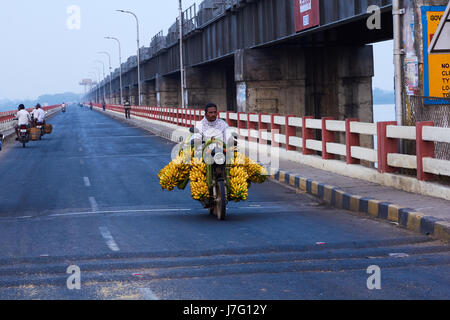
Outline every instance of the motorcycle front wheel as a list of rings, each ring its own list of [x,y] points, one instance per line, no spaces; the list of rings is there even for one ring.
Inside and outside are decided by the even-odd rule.
[[[225,186],[225,182],[223,181],[218,181],[215,186],[216,192],[215,191],[216,197],[214,200],[214,208],[213,206],[214,214],[217,216],[218,220],[222,221],[226,219],[226,203],[227,199]]]

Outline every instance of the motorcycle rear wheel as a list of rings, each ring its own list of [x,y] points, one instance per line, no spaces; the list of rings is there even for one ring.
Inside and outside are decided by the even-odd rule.
[[[215,186],[216,190],[216,196],[213,209],[214,213],[219,221],[224,221],[226,218],[226,207],[227,201],[225,185],[224,181],[218,181]]]

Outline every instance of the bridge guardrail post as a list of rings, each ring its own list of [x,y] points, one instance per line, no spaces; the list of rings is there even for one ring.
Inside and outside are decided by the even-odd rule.
[[[275,141],[275,136],[281,133],[281,125],[275,123],[275,117],[280,116],[280,114],[271,114],[271,147],[273,147],[277,148],[281,145],[279,143]]]
[[[242,136],[241,131],[243,129],[247,129],[246,122],[248,122],[248,115],[246,113],[242,112],[238,112],[237,115],[237,124],[239,139],[244,139],[246,138]],[[246,120],[241,120],[241,115],[242,115],[247,118]]]
[[[434,179],[434,175],[429,173],[424,172],[423,167],[423,158],[435,158],[435,143],[432,141],[423,141],[423,127],[428,126],[434,126],[434,122],[430,121],[425,122],[418,122],[416,125],[416,138],[417,172],[417,179],[421,181],[429,181]]]
[[[302,119],[302,144],[303,146],[302,151],[303,155],[312,155],[316,152],[313,150],[311,150],[307,148],[307,140],[311,140],[314,139],[314,129],[307,128],[306,124],[308,119],[314,119],[314,117],[310,116],[304,116]]]
[[[257,131],[258,123],[250,120],[252,115],[254,116],[258,114],[254,113],[248,113],[248,126],[247,124],[248,132],[248,138],[249,142],[257,142],[258,139],[253,137],[251,137],[250,131],[253,130]]]
[[[229,126],[232,127],[237,127],[237,124],[235,124],[233,119],[230,118],[230,114],[234,112],[227,111],[226,114],[226,120]]]
[[[289,120],[290,118],[294,118],[297,116],[293,115],[287,115],[286,118],[286,123],[285,127],[286,135],[286,150],[289,151],[296,151],[296,147],[290,145],[290,137],[295,137],[297,133],[297,128],[294,126],[290,126],[289,124]]]
[[[191,120],[190,127],[195,126],[196,118],[196,109],[191,109]]]
[[[268,123],[262,121],[262,117],[264,116],[268,116],[268,114],[264,113],[262,113],[258,115],[258,138],[260,145],[264,140],[264,144],[267,144],[267,140],[263,139],[262,133],[268,131]]]
[[[360,138],[359,134],[352,133],[351,130],[351,123],[354,122],[359,122],[359,119],[353,118],[351,119],[346,119],[345,123],[346,133],[346,158],[347,164],[360,164],[360,160],[352,157],[352,153],[351,150],[353,146],[360,146]]]
[[[188,127],[188,109],[183,109],[183,127]]]
[[[334,120],[334,118],[332,117],[323,117],[322,120],[322,158],[326,160],[336,159],[335,155],[327,152],[327,143],[331,143],[335,142],[334,132],[332,131],[327,130],[326,123],[329,120]]]
[[[388,122],[377,122],[377,133],[378,155],[378,171],[381,173],[392,173],[397,172],[397,169],[389,166],[387,160],[388,154],[393,153],[398,153],[398,139],[387,138],[387,126],[397,125],[397,121],[390,121]]]
[[[187,127],[191,127],[193,122],[194,116],[194,110],[192,109],[188,109],[188,120]]]

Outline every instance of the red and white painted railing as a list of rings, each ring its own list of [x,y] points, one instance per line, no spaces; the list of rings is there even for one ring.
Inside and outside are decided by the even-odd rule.
[[[339,156],[345,156],[347,164],[359,164],[362,160],[377,164],[379,173],[395,173],[400,168],[413,169],[417,170],[417,179],[424,181],[432,180],[436,175],[450,176],[450,161],[437,159],[434,154],[435,142],[450,143],[450,128],[434,127],[433,122],[420,122],[415,127],[399,126],[394,122],[363,123],[356,119],[348,119],[341,121],[328,117],[317,119],[307,116],[302,118],[290,115],[220,112],[219,116],[235,129],[241,139],[265,145],[270,142],[272,148],[280,148],[294,156],[300,152],[304,155],[315,155],[320,154],[324,160],[338,160]],[[193,126],[204,117],[204,111],[199,109],[185,109],[139,106],[133,106],[131,114],[137,117],[160,121],[174,125],[185,127]],[[416,141],[416,155],[398,154],[399,139]],[[360,142],[361,135],[372,136],[377,136],[377,149],[362,147]],[[124,113],[123,106],[113,105],[108,105],[107,110]],[[335,138],[337,132],[345,136],[345,144],[339,143]],[[315,131],[321,131],[322,140],[315,140]],[[97,103],[96,108],[102,108]]]

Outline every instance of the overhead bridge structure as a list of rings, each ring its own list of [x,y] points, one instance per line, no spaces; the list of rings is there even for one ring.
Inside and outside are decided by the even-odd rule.
[[[392,39],[392,0],[320,0],[305,1],[283,0],[205,0],[198,6],[193,6],[184,12],[183,28],[185,75],[185,96],[188,107],[199,107],[214,101],[222,111],[292,114],[298,116],[310,115],[316,118],[331,116],[337,119],[355,118],[372,123],[372,78],[374,74],[372,43]],[[169,29],[165,36],[163,30],[152,38],[148,46],[140,49],[141,65],[142,103],[149,106],[181,107],[179,28],[178,19]],[[124,97],[134,105],[138,104],[137,56],[131,56],[122,67]],[[119,68],[112,75],[112,93],[107,78],[95,89],[89,93],[88,100],[98,101],[105,91],[110,104],[120,104]],[[377,12],[367,12],[370,6],[378,7],[380,29],[369,29],[366,20]]]

